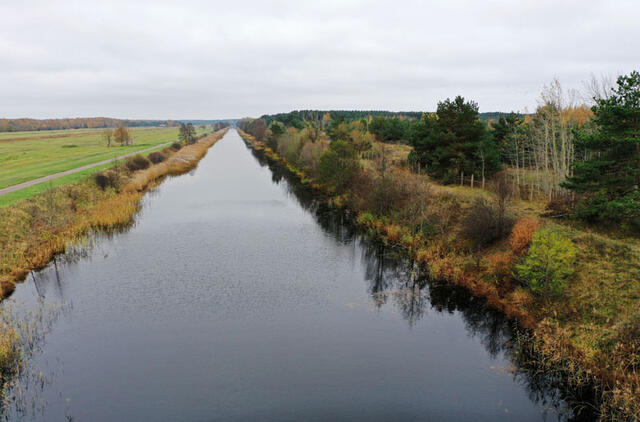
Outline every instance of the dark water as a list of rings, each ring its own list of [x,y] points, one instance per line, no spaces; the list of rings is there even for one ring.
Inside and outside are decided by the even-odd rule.
[[[28,373],[15,390],[23,404],[8,409],[9,420],[17,417],[16,407],[26,419],[92,421],[221,421],[428,420],[437,421],[556,420],[565,407],[551,381],[528,376],[511,367],[511,324],[460,289],[428,282],[394,252],[356,233],[344,214],[326,207],[247,148],[233,129],[208,154],[193,173],[168,180],[144,199],[144,207],[134,227],[123,233],[96,239],[93,246],[79,249],[85,256],[68,255],[26,281],[5,305],[38,311],[48,329],[30,362]]]

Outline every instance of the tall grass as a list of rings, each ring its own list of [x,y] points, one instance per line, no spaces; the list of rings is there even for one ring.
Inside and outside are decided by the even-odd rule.
[[[124,192],[140,192],[145,190],[154,182],[166,176],[177,175],[182,174],[191,170],[196,167],[197,163],[203,158],[209,148],[213,145],[224,135],[225,131],[217,132],[201,139],[195,143],[182,148],[168,159],[153,166],[144,171],[136,172],[124,189]]]

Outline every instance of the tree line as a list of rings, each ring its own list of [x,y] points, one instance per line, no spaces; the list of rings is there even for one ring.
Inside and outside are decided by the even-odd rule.
[[[49,130],[84,129],[96,129],[109,127],[113,128],[121,126],[134,127],[149,127],[162,126],[175,127],[180,123],[172,120],[127,120],[99,117],[93,118],[79,118],[57,119],[30,119],[26,118],[14,119],[0,119],[0,132],[34,131]]]
[[[359,154],[366,154],[375,140],[387,143],[407,143],[413,148],[408,159],[415,171],[423,172],[444,183],[476,184],[482,186],[499,172],[522,199],[546,199],[550,214],[578,216],[592,222],[625,223],[640,229],[640,141],[640,75],[636,71],[618,78],[615,84],[599,84],[594,80],[588,85],[591,105],[578,101],[577,93],[564,91],[557,79],[543,88],[534,113],[484,113],[492,118],[484,119],[476,103],[460,96],[439,102],[435,113],[368,111],[325,111],[303,110],[242,120],[237,126],[277,148],[276,137],[293,137],[290,130],[295,128],[296,136],[314,143],[324,132],[331,142],[344,141]]]

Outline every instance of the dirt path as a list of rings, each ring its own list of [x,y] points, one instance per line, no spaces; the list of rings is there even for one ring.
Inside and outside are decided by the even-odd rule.
[[[0,196],[26,188],[40,183],[45,182],[95,167],[113,162],[113,161],[123,159],[137,154],[152,151],[167,146],[173,143],[175,141],[171,141],[166,143],[156,145],[145,149],[139,150],[109,159],[68,170],[56,173],[46,176],[11,186],[0,189]]]

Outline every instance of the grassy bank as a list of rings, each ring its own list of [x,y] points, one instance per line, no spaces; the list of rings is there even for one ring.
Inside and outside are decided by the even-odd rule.
[[[93,228],[110,229],[128,224],[135,213],[142,194],[156,182],[165,176],[181,174],[192,169],[214,143],[223,136],[223,130],[205,137],[195,144],[185,146],[177,151],[165,149],[165,160],[142,170],[132,171],[122,162],[109,171],[109,175],[117,177],[117,181],[111,180],[110,185],[102,188],[91,178],[86,176],[80,181],[45,191],[33,197],[17,202],[12,206],[0,209],[0,283],[3,292],[10,292],[13,288],[13,284],[22,280],[29,271],[40,268],[47,264],[53,255],[64,251],[65,245],[81,236],[88,230]]]
[[[0,141],[0,188],[2,188],[90,164],[176,140],[178,133],[177,128],[131,129],[131,135],[135,140],[134,145],[121,146],[117,145],[107,146],[100,133],[92,132],[83,133],[59,134],[55,138],[36,136],[31,138]],[[18,136],[19,132],[13,135]]]
[[[98,185],[96,177],[87,177],[74,183],[52,189],[16,203],[11,206],[0,209],[0,292],[3,298],[14,291],[15,284],[23,280],[29,272],[45,267],[56,254],[63,253],[67,245],[78,240],[90,230],[112,230],[127,226],[132,222],[144,193],[167,176],[182,174],[194,168],[207,152],[225,133],[225,129],[204,137],[194,144],[185,146],[178,150],[164,149],[164,160],[145,169],[132,171],[127,166],[126,162],[101,173],[110,184],[102,187]],[[10,377],[20,360],[18,337],[15,328],[0,318],[0,380],[3,384]]]
[[[532,334],[527,346],[536,358],[536,366],[552,371],[562,370],[566,375],[566,382],[577,387],[595,384],[599,386],[599,402],[602,419],[640,419],[640,320],[638,316],[640,300],[640,246],[635,239],[615,239],[587,229],[539,217],[544,207],[539,204],[513,198],[505,199],[505,219],[516,222],[503,237],[489,244],[474,243],[474,229],[482,228],[484,221],[474,215],[485,208],[495,212],[500,195],[491,191],[458,186],[436,184],[426,176],[411,172],[406,165],[407,147],[376,144],[371,152],[358,156],[358,169],[347,189],[338,190],[336,182],[331,185],[319,183],[322,177],[322,158],[328,148],[328,141],[321,138],[312,143],[301,141],[292,133],[268,145],[241,131],[242,138],[256,149],[263,150],[267,157],[284,165],[304,182],[333,195],[333,203],[346,206],[358,213],[358,223],[389,244],[404,247],[408,253],[423,264],[432,278],[463,286],[475,295],[486,298],[488,303],[530,330]],[[571,273],[561,294],[541,294],[524,282],[518,269],[531,256],[531,245],[546,232],[564,241],[565,249],[574,251],[570,264]]]

